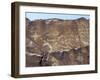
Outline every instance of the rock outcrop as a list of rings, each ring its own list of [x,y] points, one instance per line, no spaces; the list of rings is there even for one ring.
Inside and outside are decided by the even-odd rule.
[[[30,20],[26,18],[26,66],[29,67],[33,65],[33,67],[36,66],[43,66],[63,65],[68,65],[85,64],[89,64],[89,20],[85,19],[86,18],[81,18],[74,20],[64,20],[55,18],[49,19],[44,19],[46,20],[41,19],[33,20],[35,21],[30,21]],[[37,60],[38,64],[34,63],[35,60],[36,62]],[[32,56],[39,57],[37,59]],[[32,55],[29,57],[30,54],[34,54],[36,55]],[[46,57],[44,60],[44,56]],[[45,60],[46,58],[46,62]],[[31,62],[32,60],[32,64]],[[45,61],[45,65],[44,63]],[[39,55],[41,56],[38,56]],[[61,57],[62,56],[64,57]]]

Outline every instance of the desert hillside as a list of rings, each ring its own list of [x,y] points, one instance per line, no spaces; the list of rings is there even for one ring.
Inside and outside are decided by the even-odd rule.
[[[89,20],[86,19],[82,17],[82,18],[77,19],[73,20],[65,20],[56,18],[46,19],[39,19],[31,21],[27,18],[26,19],[26,57],[27,55],[26,66],[28,66],[29,67],[33,65],[34,66],[39,66],[40,64],[40,63],[43,64],[43,60],[47,59],[47,62],[48,66],[50,62],[50,65],[56,65],[79,64],[88,64],[89,62],[89,58],[88,60],[89,54],[89,24]],[[61,58],[57,58],[60,56],[64,56],[62,61]],[[37,58],[37,62],[34,62],[34,59],[36,60]],[[41,59],[42,59],[42,63],[41,63]],[[44,55],[45,57],[45,58],[43,57]],[[32,61],[33,59],[33,62],[30,61]],[[72,52],[72,56],[71,54]]]

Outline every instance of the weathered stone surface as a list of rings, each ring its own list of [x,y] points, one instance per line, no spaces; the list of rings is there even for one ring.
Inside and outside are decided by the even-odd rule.
[[[40,64],[41,57],[39,56],[34,55],[26,54],[26,67],[34,67],[32,66],[36,67],[34,66],[39,66]]]
[[[85,64],[89,64],[89,48],[88,50],[89,46],[85,46],[87,47],[80,48],[76,49],[78,50],[72,49],[69,51],[58,52],[46,53],[42,55],[40,55],[29,53],[26,54],[26,67],[32,67],[35,66],[33,67],[38,66],[56,66],[60,65],[58,66],[63,65],[76,65]]]
[[[42,20],[42,19],[31,21],[30,20],[26,18],[26,52],[31,53],[37,55],[41,55],[41,60],[39,56],[39,58],[34,58],[34,56],[32,56],[26,55],[26,66],[30,67],[31,66],[48,66],[65,65],[71,65],[84,64],[88,64],[89,62],[89,20],[85,19],[86,18],[81,18],[74,20],[67,20],[57,19],[55,18]],[[37,61],[35,64],[34,59],[38,60]],[[48,58],[44,58],[45,55]],[[39,62],[40,60],[40,63],[36,63]]]

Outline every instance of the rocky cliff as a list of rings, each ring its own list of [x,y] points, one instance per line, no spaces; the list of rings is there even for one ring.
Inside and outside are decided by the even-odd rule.
[[[26,58],[26,66],[30,67],[31,66],[38,66],[40,65],[39,64],[43,64],[43,62],[48,62],[45,64],[51,65],[59,65],[82,64],[88,64],[89,62],[89,49],[88,51],[89,43],[89,20],[86,19],[82,17],[82,18],[77,19],[73,20],[66,20],[54,18],[50,19],[39,19],[32,21],[26,18]],[[39,58],[39,59],[37,58],[38,63],[38,65],[34,65],[34,59],[33,62],[32,64],[30,59],[30,58],[35,56],[36,57],[40,57]],[[67,56],[62,58],[64,59],[57,58],[59,55],[60,55]],[[71,55],[75,57],[70,57],[71,53],[74,49],[74,52],[72,52],[73,54]],[[79,57],[80,59],[77,62],[77,60]],[[43,56],[47,57],[44,59],[43,59],[44,57]],[[58,56],[53,56],[57,54]],[[48,61],[43,61],[46,59]],[[84,50],[84,48],[85,48],[87,49]],[[84,56],[85,54],[85,58]],[[35,58],[31,58],[33,59]],[[30,62],[31,64],[29,64]],[[82,51],[83,50],[83,53]],[[50,61],[50,64],[49,63]]]

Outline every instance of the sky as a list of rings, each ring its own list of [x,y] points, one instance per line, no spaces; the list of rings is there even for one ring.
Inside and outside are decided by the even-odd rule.
[[[26,12],[25,14],[26,18],[27,18],[32,21],[33,20],[40,19],[44,19],[57,18],[67,20],[72,20],[77,19],[83,17],[87,19],[89,19],[90,16],[89,15],[75,14],[71,14],[57,13],[50,13],[36,12]]]

